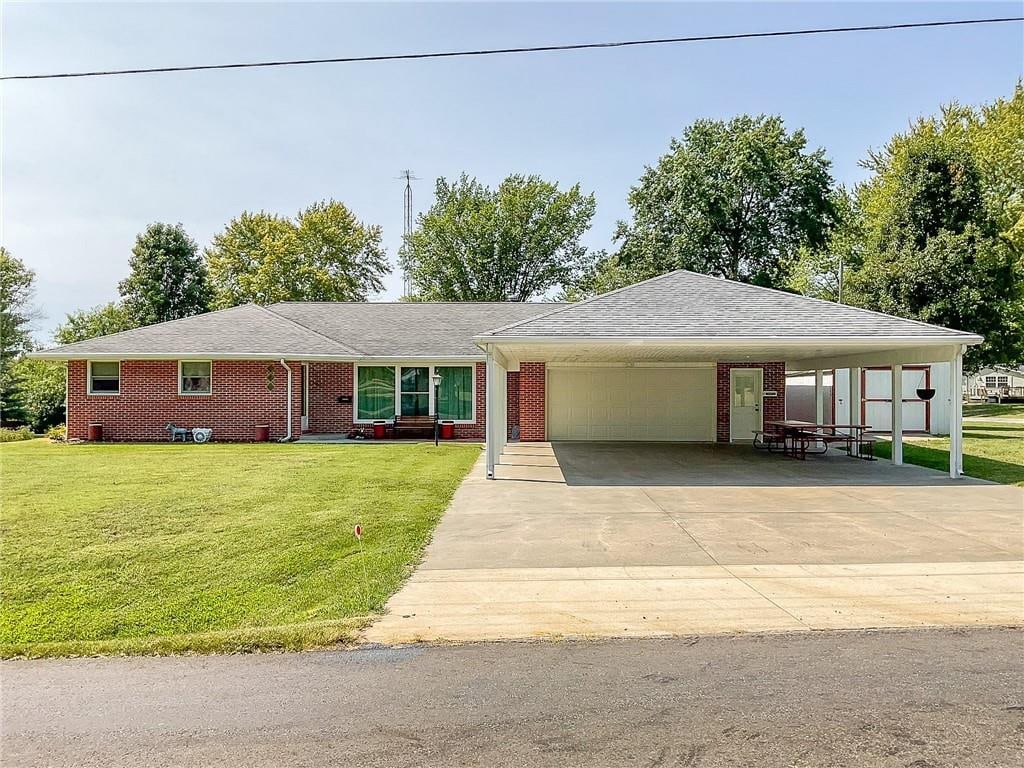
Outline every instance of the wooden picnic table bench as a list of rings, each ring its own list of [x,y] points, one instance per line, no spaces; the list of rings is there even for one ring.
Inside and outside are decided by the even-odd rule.
[[[821,424],[797,420],[778,420],[766,422],[765,427],[774,427],[776,435],[780,435],[784,454],[804,460],[808,453],[826,453],[829,445],[836,443],[846,443],[848,456],[874,460],[874,445],[877,438],[865,434],[871,425],[853,424]],[[822,450],[813,450],[810,445],[821,443]],[[848,430],[844,434],[838,430]]]

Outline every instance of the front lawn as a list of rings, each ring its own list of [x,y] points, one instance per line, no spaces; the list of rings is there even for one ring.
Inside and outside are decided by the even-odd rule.
[[[58,445],[38,440],[0,445],[0,538],[0,656],[222,651],[313,647],[351,638],[382,606],[413,568],[451,496],[480,453],[479,446],[450,444],[340,445]],[[364,525],[363,553],[352,532],[356,522]]]
[[[1024,486],[1024,424],[1017,424],[994,422],[964,422],[964,473],[969,476],[1006,484]],[[920,440],[904,440],[904,458],[905,462],[948,472],[949,462],[949,437]],[[876,447],[876,455],[885,458],[891,458],[891,447],[889,442],[880,442]]]

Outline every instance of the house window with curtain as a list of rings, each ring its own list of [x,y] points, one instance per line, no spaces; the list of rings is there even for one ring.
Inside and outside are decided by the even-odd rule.
[[[211,385],[212,379],[212,363],[208,361],[179,361],[179,394],[186,395],[209,395],[212,391]]]
[[[389,420],[395,417],[395,368],[391,366],[357,366],[357,411],[356,418],[360,420]]]
[[[439,366],[434,369],[441,377],[440,383],[437,394],[437,410],[438,418],[442,420],[465,421],[472,421],[474,404],[473,377],[474,370],[472,366]]]

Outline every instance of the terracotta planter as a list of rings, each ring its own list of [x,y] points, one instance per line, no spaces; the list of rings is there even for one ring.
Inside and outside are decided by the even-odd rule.
[[[254,429],[254,438],[256,442],[268,442],[270,438],[270,430],[269,425],[256,425]]]
[[[87,439],[92,442],[99,442],[103,440],[103,425],[100,423],[89,423],[87,431]]]

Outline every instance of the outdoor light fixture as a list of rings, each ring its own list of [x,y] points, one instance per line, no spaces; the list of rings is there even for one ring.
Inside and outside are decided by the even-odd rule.
[[[434,389],[434,396],[433,400],[434,404],[434,433],[435,447],[438,447],[439,437],[438,432],[439,428],[438,411],[438,404],[439,388],[442,378],[440,374],[435,372],[432,377],[431,376]]]

